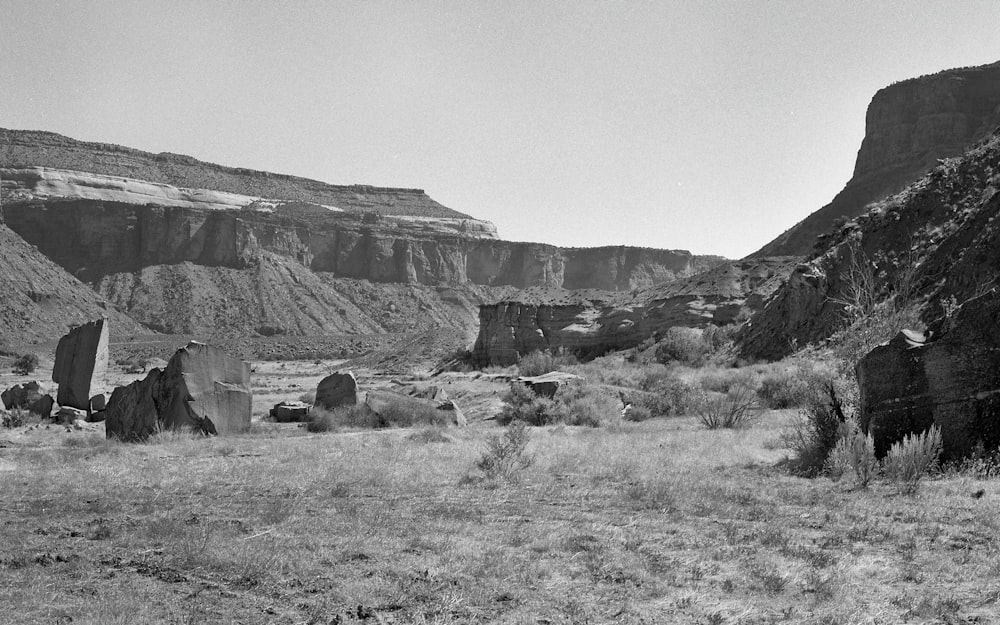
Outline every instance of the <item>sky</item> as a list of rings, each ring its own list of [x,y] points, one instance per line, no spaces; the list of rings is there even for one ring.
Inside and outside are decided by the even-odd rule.
[[[572,246],[629,245],[686,250],[735,258],[751,253],[832,199],[850,178],[864,131],[866,107],[877,90],[894,82],[944,69],[1000,61],[1000,3],[995,0],[819,1],[806,0],[516,1],[256,1],[250,0],[92,1],[0,0],[0,127],[54,131],[81,140],[115,143],[153,152],[176,152],[219,164],[297,175],[333,183],[421,188],[443,205],[495,224],[504,239]]]

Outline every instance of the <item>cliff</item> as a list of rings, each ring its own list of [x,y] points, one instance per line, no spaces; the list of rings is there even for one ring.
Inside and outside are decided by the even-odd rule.
[[[898,194],[872,206],[868,212],[821,239],[819,252],[814,258],[796,268],[788,281],[749,323],[740,340],[745,355],[754,358],[778,358],[812,342],[822,341],[845,325],[843,300],[851,298],[851,290],[858,281],[850,279],[856,264],[870,268],[871,284],[866,290],[877,303],[896,298],[915,308],[926,322],[941,316],[945,311],[992,288],[1000,274],[1000,191],[1000,130],[962,156],[946,160]]]
[[[965,149],[989,135],[1000,123],[1000,62],[984,66],[956,69],[896,83],[877,92],[867,109],[865,137],[859,150],[852,178],[830,203],[812,214],[751,255],[757,257],[792,255],[806,256],[813,252],[817,236],[832,231],[837,222],[852,219],[862,214],[868,205],[900,190],[929,171],[940,159],[960,155]]]
[[[633,347],[647,339],[657,337],[674,325],[703,328],[710,324],[725,325],[733,322],[740,316],[760,309],[765,301],[784,281],[796,263],[795,258],[767,258],[722,263],[695,275],[627,293],[595,290],[530,289],[493,304],[483,304],[479,311],[480,327],[473,353],[478,362],[505,365],[514,363],[519,356],[535,350],[563,348],[582,355],[590,355]]]

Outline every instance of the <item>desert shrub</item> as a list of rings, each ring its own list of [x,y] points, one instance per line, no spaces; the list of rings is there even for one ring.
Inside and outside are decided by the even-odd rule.
[[[654,416],[651,409],[644,405],[635,403],[624,413],[624,419],[633,422],[640,422],[648,420]]]
[[[37,355],[33,353],[28,353],[18,357],[13,364],[13,372],[19,375],[29,375],[35,371],[39,363],[39,359]]]
[[[757,390],[758,395],[763,403],[769,408],[777,409],[801,407],[807,404],[815,392],[815,388],[822,385],[823,380],[830,377],[833,373],[831,366],[825,363],[816,364],[806,361],[801,361],[792,365],[772,370],[762,374]]]
[[[703,390],[721,393],[728,393],[734,386],[746,386],[756,390],[758,384],[757,377],[752,370],[745,369],[708,367],[699,371],[698,378],[698,384]]]
[[[667,416],[687,414],[692,408],[697,397],[696,389],[688,383],[678,378],[670,372],[658,373],[651,372],[639,381],[639,388],[646,392],[641,395],[637,394],[634,400],[634,405],[646,408],[655,416]]]
[[[437,426],[427,426],[407,436],[407,440],[409,440],[420,443],[448,443],[453,441],[444,432],[444,428]]]
[[[663,339],[657,343],[655,350],[655,357],[657,361],[664,364],[676,362],[693,366],[699,366],[705,362],[711,350],[702,339],[702,332],[696,329],[678,326],[673,326],[667,330]]]
[[[22,409],[15,408],[9,411],[0,410],[0,425],[5,428],[12,428],[21,427],[30,423],[33,421],[38,422],[37,414],[33,419],[29,411]]]
[[[713,324],[709,324],[702,332],[701,337],[703,342],[710,351],[717,352],[727,349],[733,344],[736,334],[738,330],[738,326],[734,324],[722,326],[717,326]]]
[[[964,475],[978,479],[992,479],[1000,477],[1000,448],[987,449],[981,441],[973,448],[971,453],[960,460],[950,463],[947,469],[950,473]]]
[[[859,488],[866,488],[877,474],[879,469],[879,463],[875,453],[873,436],[862,432],[855,419],[849,418],[841,427],[841,435],[827,461],[827,469],[833,479],[838,481],[845,473],[852,472],[855,485]]]
[[[315,404],[315,391],[310,391],[300,395],[298,399],[302,402],[310,404]]]
[[[756,403],[756,397],[754,391],[750,386],[742,384],[732,386],[726,394],[705,391],[695,406],[695,411],[701,423],[709,429],[728,428],[726,429],[749,427],[755,417]]]
[[[563,385],[553,399],[536,396],[532,390],[523,384],[514,383],[502,398],[505,403],[497,418],[498,423],[506,425],[515,421],[523,421],[529,425],[538,426],[561,423],[567,425],[583,425],[594,427],[605,425],[620,418],[620,406],[618,400],[602,393],[596,388],[582,384]]]
[[[491,436],[486,442],[486,448],[481,456],[476,462],[476,467],[484,474],[487,479],[494,480],[514,481],[518,473],[532,464],[534,458],[526,453],[527,446],[530,441],[530,436],[524,421],[513,421],[505,429],[504,433]]]
[[[308,432],[324,432],[335,431],[346,428],[381,429],[399,427],[407,427],[415,425],[444,426],[448,424],[449,416],[445,411],[439,411],[431,406],[423,406],[406,402],[397,402],[386,405],[377,413],[364,405],[338,407],[331,411],[316,407],[312,409],[306,428]]]
[[[833,379],[827,379],[814,385],[807,399],[806,404],[789,430],[783,434],[783,441],[796,455],[787,462],[793,473],[807,477],[814,477],[822,473],[829,457],[840,438],[841,426],[846,420],[843,402]]]
[[[559,347],[555,353],[548,351],[534,351],[519,357],[517,366],[520,376],[536,376],[551,372],[563,367],[578,364],[578,359],[571,353]]]
[[[912,494],[916,492],[921,478],[937,466],[938,460],[942,450],[942,440],[939,426],[933,426],[922,433],[907,435],[903,440],[893,444],[883,463],[885,476],[891,481],[899,484],[901,491],[906,494]]]

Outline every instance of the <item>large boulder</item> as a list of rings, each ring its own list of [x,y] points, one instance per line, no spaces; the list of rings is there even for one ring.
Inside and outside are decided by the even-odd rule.
[[[330,410],[342,406],[352,406],[358,404],[358,385],[353,372],[341,373],[337,372],[330,375],[321,380],[317,388],[315,400],[315,406]]]
[[[933,323],[928,337],[908,331],[902,332],[888,343],[877,347],[859,361],[856,369],[860,388],[861,424],[874,438],[877,454],[884,455],[894,443],[911,433],[918,433],[936,424],[941,428],[944,460],[966,456],[980,444],[988,448],[1000,447],[1000,324],[1000,297],[995,291],[964,304],[953,318]]]
[[[107,370],[109,358],[109,336],[107,319],[100,319],[77,327],[61,338],[58,344],[52,378],[58,384],[57,401],[62,406],[69,406],[88,411],[92,385],[95,381],[103,378]]]
[[[276,403],[269,412],[271,418],[278,422],[303,422],[309,420],[310,408],[309,404],[299,401],[287,401]]]
[[[23,409],[46,418],[51,416],[54,401],[51,395],[42,393],[38,382],[32,381],[21,385],[15,385],[0,394],[0,398],[7,410],[16,409]]]
[[[152,369],[145,379],[114,390],[105,412],[107,436],[126,440],[142,440],[158,430],[178,430],[185,429],[211,434],[238,433],[249,429],[252,407],[249,364],[218,349],[198,342],[192,342],[175,353],[164,370]]]

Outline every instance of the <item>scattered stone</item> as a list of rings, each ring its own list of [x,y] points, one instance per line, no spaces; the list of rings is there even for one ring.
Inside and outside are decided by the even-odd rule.
[[[338,372],[330,375],[320,381],[316,392],[315,405],[329,410],[342,406],[358,405],[358,385],[353,372],[342,373]]]
[[[50,394],[42,394],[40,386],[35,380],[21,385],[16,385],[0,394],[0,398],[7,410],[16,409],[23,409],[48,419],[51,415],[54,401]]]
[[[208,434],[228,434],[249,430],[252,406],[249,364],[214,347],[193,341],[174,354],[164,370],[153,368],[144,380],[114,390],[105,412],[107,437],[125,440],[143,440],[158,430],[174,430],[187,429]]]
[[[59,341],[56,352],[56,358],[52,376],[53,381],[59,383],[57,399],[60,406],[69,406],[86,411],[89,406],[93,381],[102,379],[106,373],[109,359],[109,340],[107,319],[101,319],[80,326],[72,330]]]
[[[1000,316],[1000,295],[993,291],[963,305],[950,321],[942,319],[932,324],[927,337],[911,332],[901,332],[891,341],[874,349],[861,359],[856,368],[860,391],[862,427],[873,435],[877,455],[884,456],[893,444],[908,434],[919,433],[934,425],[941,427],[944,461],[969,455],[979,443],[990,449],[1000,446],[1000,327],[995,323]]]
[[[290,401],[288,402],[280,402],[273,407],[269,413],[272,419],[278,422],[303,422],[308,420],[311,406],[309,404],[299,401]]]
[[[564,372],[556,371],[537,376],[522,376],[517,378],[516,381],[524,384],[530,388],[536,395],[541,397],[552,398],[562,385],[574,380],[582,380],[583,378],[577,375]]]

